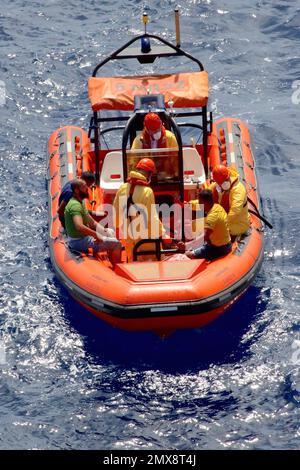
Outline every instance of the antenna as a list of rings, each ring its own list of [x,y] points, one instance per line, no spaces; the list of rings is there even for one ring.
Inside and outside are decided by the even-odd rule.
[[[145,11],[143,14],[142,20],[144,24],[145,30],[145,35],[147,32],[147,25],[149,21],[149,18],[147,13]]]
[[[174,11],[175,17],[175,21],[176,39],[176,47],[180,48],[181,44],[180,37],[180,20],[179,7],[177,6]]]

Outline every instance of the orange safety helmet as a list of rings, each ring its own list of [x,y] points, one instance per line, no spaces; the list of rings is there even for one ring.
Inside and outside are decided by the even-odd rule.
[[[222,165],[218,165],[213,168],[212,173],[213,180],[218,184],[221,185],[230,177],[230,173],[228,168],[226,166]]]
[[[142,158],[138,163],[136,167],[136,169],[140,169],[149,172],[154,173],[156,168],[154,162],[149,158]]]
[[[147,114],[144,119],[144,124],[145,128],[149,131],[155,131],[161,128],[162,124],[162,122],[160,118],[156,113],[151,112]]]

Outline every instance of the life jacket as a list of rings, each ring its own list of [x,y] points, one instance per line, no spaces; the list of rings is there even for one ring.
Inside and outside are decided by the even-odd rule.
[[[130,184],[129,194],[127,200],[126,212],[126,216],[130,221],[131,223],[133,217],[129,215],[130,206],[135,204],[133,200],[133,194],[136,186],[149,186],[149,181],[147,181],[141,178],[129,176],[126,182]],[[146,218],[146,214],[143,213],[144,219]],[[147,220],[145,220],[146,224]]]
[[[211,185],[209,189],[213,191],[214,202],[220,204],[224,209],[228,215],[228,221],[231,235],[239,235],[246,232],[249,228],[250,222],[247,205],[248,205],[247,194],[245,187],[238,179],[238,173],[235,168],[229,167],[231,184],[229,190],[218,192],[215,184]],[[232,198],[232,194],[231,190],[236,194],[237,198]],[[236,213],[236,210],[237,204],[241,210]]]
[[[223,207],[227,214],[228,214],[230,209],[229,200],[230,196],[230,192],[234,185],[239,181],[237,177],[231,181],[231,183],[230,188],[227,190],[220,193],[217,191],[216,186],[213,190],[213,195],[214,203],[218,203],[219,204]]]
[[[145,128],[144,127],[142,134],[140,138],[142,144],[142,148],[147,149],[152,148],[151,145],[151,138],[149,134]],[[159,140],[157,142],[157,148],[167,148],[167,141],[166,134],[166,130],[164,126],[162,126],[161,129],[161,136]]]

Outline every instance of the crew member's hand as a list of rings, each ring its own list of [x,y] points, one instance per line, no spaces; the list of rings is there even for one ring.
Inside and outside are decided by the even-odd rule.
[[[183,241],[179,241],[177,244],[178,249],[183,250],[185,250],[185,243]]]
[[[191,251],[188,251],[185,253],[187,257],[191,259],[195,259],[195,255],[193,251],[189,250]]]

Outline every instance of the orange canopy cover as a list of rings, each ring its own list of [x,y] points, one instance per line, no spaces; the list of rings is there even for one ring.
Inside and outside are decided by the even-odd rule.
[[[209,88],[208,75],[206,71],[197,72],[173,74],[124,77],[116,77],[112,78],[106,77],[90,77],[88,84],[88,91],[93,111],[106,110],[132,110],[134,106],[134,95],[158,94],[163,94],[165,98],[165,103],[168,107],[168,101],[172,100],[174,104],[173,106],[178,108],[191,107],[202,107],[207,104]]]

